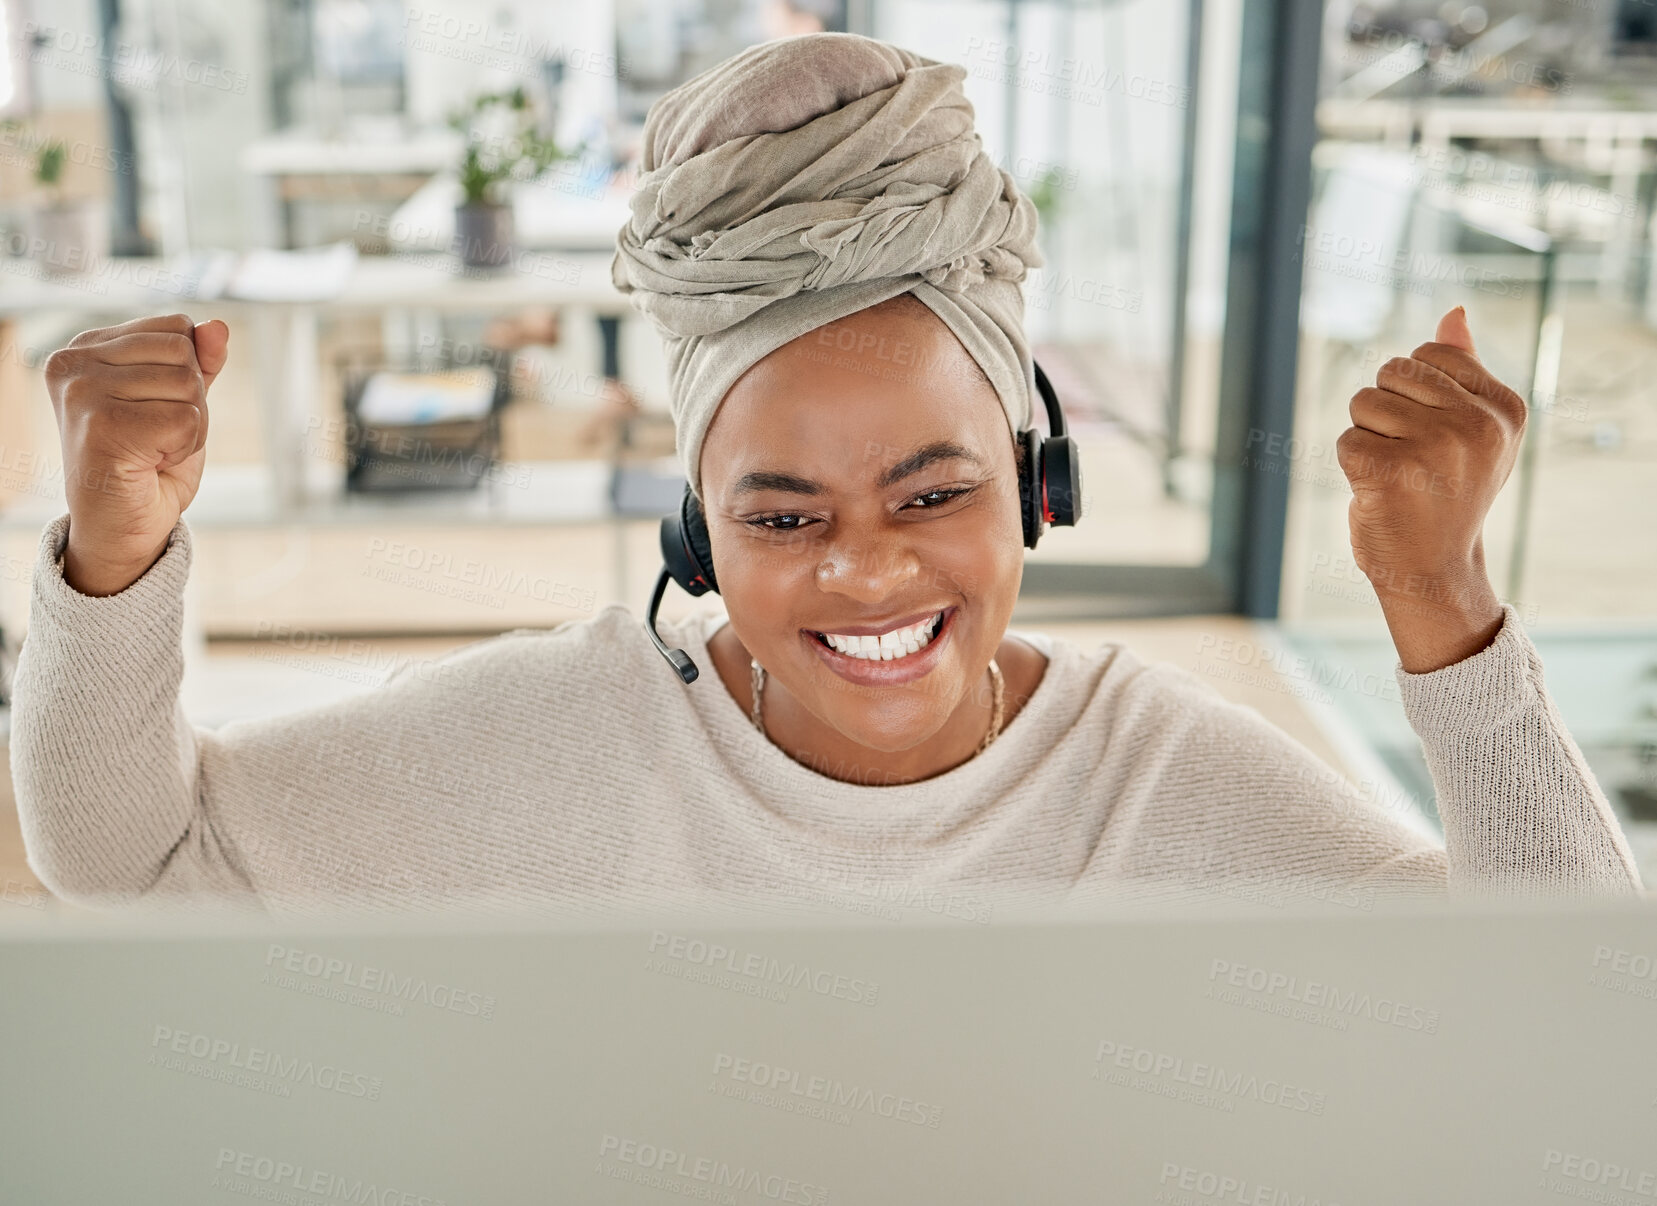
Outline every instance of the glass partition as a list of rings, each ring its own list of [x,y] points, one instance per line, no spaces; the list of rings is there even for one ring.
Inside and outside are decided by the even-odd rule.
[[[1267,308],[1252,283],[1271,270],[1264,196],[1284,178],[1266,168],[1268,144],[1285,134],[1269,110],[1275,72],[1284,70],[1285,29],[1305,16],[1286,4],[1229,2],[1209,3],[878,0],[870,6],[871,33],[968,68],[967,88],[988,152],[1032,195],[1041,210],[1044,265],[1029,278],[1026,320],[1035,349],[1060,394],[1081,449],[1084,517],[1075,529],[1051,531],[1028,559],[1022,605],[1030,613],[1086,615],[1229,611],[1240,607],[1243,569],[1261,530],[1275,530],[1275,517],[1254,510],[1235,474],[1255,397],[1247,389],[1222,390],[1222,380],[1253,380],[1270,342],[1248,334]]]
[[[1329,138],[1316,148],[1313,202],[1302,238],[1301,374],[1293,430],[1259,433],[1291,477],[1280,614],[1290,640],[1276,667],[1305,688],[1302,697],[1349,756],[1393,791],[1395,802],[1430,813],[1433,790],[1416,738],[1398,704],[1394,649],[1372,587],[1352,559],[1346,512],[1352,494],[1333,454],[1353,394],[1374,382],[1382,363],[1434,338],[1439,316],[1464,304],[1478,354],[1495,375],[1527,398],[1530,410],[1519,458],[1487,521],[1483,539],[1491,582],[1516,612],[1543,657],[1548,687],[1629,836],[1646,876],[1657,874],[1657,625],[1657,549],[1645,517],[1657,502],[1657,475],[1652,474],[1652,364],[1657,338],[1634,289],[1601,283],[1605,242],[1616,237],[1625,204],[1598,179],[1457,146],[1424,148]]]

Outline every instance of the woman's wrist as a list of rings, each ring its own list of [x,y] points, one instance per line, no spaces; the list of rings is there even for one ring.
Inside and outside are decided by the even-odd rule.
[[[1424,575],[1406,581],[1404,589],[1377,594],[1403,669],[1410,674],[1425,674],[1451,666],[1488,648],[1503,626],[1505,609],[1483,572],[1466,575]]]

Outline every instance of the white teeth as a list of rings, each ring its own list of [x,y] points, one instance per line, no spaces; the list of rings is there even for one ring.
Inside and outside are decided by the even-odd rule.
[[[942,612],[921,623],[907,628],[890,631],[879,636],[846,636],[828,633],[823,637],[830,646],[843,654],[868,660],[897,660],[919,651],[929,644],[935,632]]]

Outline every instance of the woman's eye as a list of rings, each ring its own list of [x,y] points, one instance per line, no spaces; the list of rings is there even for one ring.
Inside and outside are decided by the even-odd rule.
[[[776,526],[777,521],[802,521],[804,517],[793,514],[778,515],[757,517],[746,522],[751,526],[761,527],[773,531],[790,532],[799,530],[800,523],[783,526]]]
[[[933,509],[954,498],[969,492],[969,488],[957,488],[955,489],[942,489],[930,491],[915,497],[914,502],[918,502],[924,499],[936,499],[920,509]]]
[[[745,522],[750,526],[780,532],[796,532],[812,520],[807,517],[790,513],[756,517]],[[919,509],[936,509],[954,498],[971,492],[972,487],[965,488],[941,489],[926,492],[911,499],[911,503],[918,503],[928,499]]]

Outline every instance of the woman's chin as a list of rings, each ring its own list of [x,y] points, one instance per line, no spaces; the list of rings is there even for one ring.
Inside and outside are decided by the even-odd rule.
[[[902,715],[890,715],[877,710],[859,710],[846,706],[846,701],[832,701],[839,705],[827,714],[828,722],[846,739],[870,750],[888,754],[900,754],[918,747],[941,731],[948,719],[948,714],[916,714],[913,709],[904,709]]]

